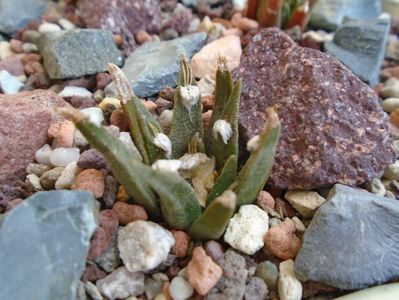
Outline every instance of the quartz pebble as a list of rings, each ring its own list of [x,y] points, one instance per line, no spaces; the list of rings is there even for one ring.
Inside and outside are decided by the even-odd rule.
[[[173,279],[169,287],[169,292],[173,300],[185,300],[189,298],[194,292],[194,290],[190,283],[186,281],[183,277],[178,276],[174,278]]]
[[[78,161],[80,156],[80,152],[79,148],[55,148],[51,153],[49,158],[52,165],[57,166],[64,167],[68,165],[69,163]]]
[[[247,254],[251,255],[253,254],[263,247],[264,243],[263,239],[268,229],[268,223],[269,219],[267,213],[257,206],[255,205],[243,205],[230,221],[223,239],[234,248],[239,250]]]
[[[93,193],[93,195],[97,198],[103,197],[102,196],[104,192],[104,176],[102,172],[95,169],[85,169],[78,175],[73,185],[72,184],[72,189],[77,190],[85,190]]]
[[[394,98],[390,97],[392,98],[388,98],[384,100],[383,100],[381,104],[384,111],[388,113],[392,113],[395,110],[399,108],[399,98]]]
[[[118,248],[120,252],[120,256],[128,270],[132,272],[143,271],[148,271],[155,268],[167,259],[168,253],[175,242],[172,234],[156,223],[149,221],[140,221],[132,222],[119,230],[118,237]]]
[[[326,200],[322,197],[316,192],[310,191],[287,191],[285,194],[285,198],[303,217],[308,218],[312,217],[317,208],[323,204]]]
[[[300,281],[295,277],[294,268],[294,260],[287,260],[280,263],[280,270],[278,284],[278,292],[281,300],[300,300],[302,297],[302,286]]]
[[[62,172],[60,176],[55,183],[55,188],[56,190],[65,189],[70,189],[75,181],[76,178],[80,171],[82,171],[78,167],[76,162],[70,162],[65,168]]]
[[[52,149],[48,144],[46,144],[41,147],[41,148],[37,150],[35,154],[35,158],[38,163],[46,165],[50,165],[50,156],[53,150]]]
[[[0,71],[0,87],[3,93],[5,94],[12,95],[17,94],[23,85],[18,79],[5,70],[1,70],[3,71]]]
[[[42,191],[43,189],[40,183],[40,179],[37,175],[33,174],[30,174],[26,176],[25,184],[29,187],[33,189],[35,191]]]
[[[135,296],[139,295],[143,293],[145,289],[144,280],[144,274],[139,272],[134,273],[130,272],[124,267],[120,267],[106,277],[97,281],[96,285],[100,292],[110,300],[118,299],[122,299],[126,298],[130,296]]]
[[[202,247],[196,247],[193,251],[193,256],[189,263],[187,267],[187,274],[188,282],[192,285],[199,295],[205,296],[216,284],[219,280],[223,272],[220,266],[213,262],[213,260],[207,255]]]
[[[92,93],[85,88],[81,87],[73,86],[66,86],[58,95],[61,97],[65,98],[78,97],[92,97]]]
[[[59,31],[62,29],[57,24],[49,23],[43,23],[39,26],[38,31],[41,33],[48,32],[52,32]]]

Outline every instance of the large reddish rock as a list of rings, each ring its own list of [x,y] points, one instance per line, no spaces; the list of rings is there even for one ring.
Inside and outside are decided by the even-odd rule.
[[[134,36],[139,30],[144,30],[150,33],[158,33],[160,29],[161,23],[160,17],[161,13],[160,2],[159,0],[137,0],[133,1],[129,0],[80,0],[79,5],[80,13],[83,20],[89,28],[99,28],[109,30],[116,34],[120,34],[124,39],[130,49],[134,49],[136,45]]]
[[[243,77],[243,85],[240,112],[240,126],[243,135],[247,140],[260,132],[264,125],[266,116],[265,108],[275,105],[282,124],[282,134],[277,151],[276,160],[269,182],[272,187],[280,189],[306,189],[328,186],[338,182],[350,185],[356,185],[372,179],[382,172],[388,164],[394,161],[396,157],[389,131],[386,124],[386,117],[380,106],[378,96],[347,68],[336,59],[317,50],[301,47],[291,40],[288,35],[276,28],[262,30],[253,37],[242,56],[240,67],[235,70],[234,77]]]
[[[34,155],[37,150],[47,142],[47,130],[52,122],[60,119],[54,112],[52,108],[67,105],[65,101],[52,91],[38,90],[30,92],[23,92],[16,95],[6,95],[0,94],[0,190],[0,211],[4,209],[8,201],[12,199],[20,196],[20,181],[23,181],[26,174],[25,170],[27,165],[34,160]]]

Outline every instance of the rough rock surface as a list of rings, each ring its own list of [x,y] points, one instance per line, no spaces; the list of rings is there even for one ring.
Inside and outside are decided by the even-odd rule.
[[[384,57],[390,28],[390,19],[378,19],[369,21],[349,20],[344,21],[339,27],[334,35],[333,41],[326,43],[325,48],[327,53],[337,58],[348,67],[361,79],[372,87],[378,84],[380,72]]]
[[[300,280],[311,280],[327,284],[342,289],[358,289],[377,284],[399,277],[399,250],[397,246],[399,242],[399,202],[394,200],[338,184],[330,192],[327,202],[319,208],[305,234],[303,244],[295,262],[295,272]]]
[[[380,2],[379,0],[319,0],[315,7],[310,19],[309,25],[322,29],[331,30],[335,30],[337,26],[341,23],[345,16],[353,19],[364,20],[372,19],[378,17],[381,11]]]
[[[84,21],[89,28],[100,28],[109,30],[116,34],[120,34],[124,39],[130,49],[134,48],[136,44],[134,34],[143,29],[149,33],[158,33],[160,29],[160,16],[161,12],[159,0],[137,0],[133,1],[127,0],[99,0],[95,1],[89,0],[82,0],[78,2],[81,15]]]
[[[57,79],[72,78],[87,75],[94,74],[108,70],[108,63],[113,63],[117,65],[122,65],[122,57],[114,42],[111,32],[103,30],[81,29],[76,30],[72,30],[53,32],[42,33],[39,39],[38,46],[44,61],[44,65],[51,79]]]
[[[240,110],[240,126],[245,138],[250,138],[259,133],[264,126],[266,114],[264,109],[275,104],[282,124],[282,133],[271,177],[268,182],[272,187],[284,189],[306,189],[328,186],[337,182],[353,185],[362,183],[376,177],[396,158],[386,120],[377,96],[371,89],[336,59],[316,50],[298,46],[282,31],[276,28],[266,29],[255,35],[243,53],[240,67],[235,70],[235,78],[243,77],[243,85]]]
[[[0,32],[8,34],[13,34],[19,29],[26,25],[31,21],[40,18],[46,7],[46,0],[0,0]]]
[[[0,211],[4,208],[8,201],[19,196],[21,191],[20,191],[18,182],[24,179],[26,166],[34,160],[35,152],[47,142],[47,131],[52,121],[56,121],[57,116],[52,113],[53,107],[68,105],[64,100],[51,91],[37,90],[31,92],[25,92],[14,95],[0,95],[0,157]]]
[[[0,290],[0,299],[38,299],[42,300],[61,299],[75,299],[77,286],[84,269],[86,257],[88,251],[90,238],[94,232],[98,222],[97,217],[99,205],[90,193],[78,191],[53,191],[36,193],[5,215],[0,222],[0,279],[4,284]]]
[[[133,52],[127,59],[122,69],[130,82],[132,83],[132,87],[136,95],[140,97],[148,97],[157,93],[163,88],[167,86],[176,86],[176,82],[179,69],[179,54],[184,53],[190,59],[195,53],[199,51],[206,41],[207,35],[204,33],[196,33],[169,41],[160,41],[146,43]],[[106,93],[111,96],[116,94],[113,82],[112,83],[106,88]]]

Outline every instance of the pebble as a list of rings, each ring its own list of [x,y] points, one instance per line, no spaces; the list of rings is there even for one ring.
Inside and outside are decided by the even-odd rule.
[[[48,144],[46,144],[36,151],[35,155],[35,159],[38,163],[46,165],[50,165],[50,156],[53,150],[52,149]]]
[[[384,185],[381,181],[381,180],[377,178],[373,178],[371,182],[370,182],[368,186],[368,190],[372,193],[376,194],[377,195],[384,196],[386,193],[386,189]]]
[[[22,51],[22,43],[23,45],[22,41],[15,39],[11,39],[10,42],[10,46],[13,52],[17,53],[21,53]]]
[[[113,206],[113,210],[116,214],[118,218],[120,224],[124,226],[130,223],[138,220],[142,220],[144,221],[148,220],[148,216],[144,208],[138,205],[130,204],[123,202],[116,202]]]
[[[169,293],[173,300],[185,300],[192,296],[194,292],[194,290],[190,283],[186,281],[183,277],[178,276],[174,278],[173,279],[169,287]]]
[[[106,277],[97,281],[96,285],[100,292],[110,300],[118,299],[122,299],[126,298],[130,296],[137,296],[141,294],[145,291],[144,278],[144,274],[140,272],[133,273],[128,271],[125,267],[120,267]]]
[[[269,193],[265,191],[260,191],[257,197],[257,203],[259,207],[260,207],[267,212],[274,210],[275,206],[275,201],[272,195]]]
[[[119,138],[118,138],[126,147],[135,159],[142,161],[142,158],[140,153],[135,145],[129,132],[121,132]]]
[[[64,121],[56,123],[51,124],[48,130],[48,136],[55,139],[56,146],[58,147],[69,148],[73,146],[74,137],[75,131],[76,130],[75,126],[72,122],[68,120],[64,120]]]
[[[71,30],[75,29],[76,26],[72,22],[67,19],[63,18],[62,18],[58,20],[58,22],[61,26],[63,29],[67,30]]]
[[[212,114],[212,110],[208,110],[208,111],[202,114],[203,127],[205,131],[207,130],[211,120]]]
[[[50,23],[44,22],[46,23],[43,23],[39,26],[38,31],[41,33],[47,32],[51,32],[60,31],[61,30],[60,26],[56,24]]]
[[[260,300],[267,299],[268,295],[268,288],[264,281],[260,278],[256,277],[252,277],[246,287],[244,298],[246,300]]]
[[[120,100],[115,98],[107,97],[108,98],[104,98],[98,105],[98,107],[102,109],[105,112],[112,112],[112,111],[121,109],[121,102]]]
[[[175,240],[175,245],[171,248],[171,253],[177,257],[186,257],[188,254],[188,249],[191,239],[186,233],[182,231],[172,230],[172,234]]]
[[[380,92],[382,97],[387,98],[391,97],[396,98],[398,98],[399,96],[399,79],[397,79],[393,77],[391,77],[386,81],[384,86]]]
[[[121,264],[121,260],[119,256],[119,252],[117,248],[117,237],[116,233],[115,233],[110,243],[109,243],[107,248],[102,252],[100,256],[95,259],[95,262],[97,265],[108,273],[110,273],[117,269]]]
[[[143,30],[140,30],[136,33],[135,38],[138,44],[144,44],[144,43],[152,41],[152,39],[151,35],[147,33],[147,32]]]
[[[384,172],[384,176],[386,179],[395,180],[399,180],[399,160],[398,160],[393,163],[394,164],[389,164],[385,170]]]
[[[388,98],[384,100],[383,100],[381,104],[384,111],[388,113],[392,113],[395,110],[399,108],[399,98]]]
[[[306,227],[303,223],[299,218],[295,216],[295,217],[292,218],[292,220],[295,224],[296,231],[302,233],[306,231]]]
[[[103,300],[103,298],[101,295],[101,294],[98,289],[94,284],[89,281],[88,281],[83,285],[85,285],[85,289],[87,294],[91,297],[92,300]]]
[[[108,175],[105,179],[105,187],[103,195],[103,199],[105,204],[107,208],[111,208],[114,204],[116,199],[116,194],[118,190],[119,184],[117,180],[112,176]]]
[[[104,176],[102,172],[95,169],[85,169],[78,175],[73,185],[72,184],[72,189],[77,190],[85,190],[93,193],[96,199],[97,198],[101,198],[104,192]]]
[[[17,78],[11,75],[8,71],[4,70],[0,71],[0,87],[3,93],[5,94],[12,95],[17,94],[23,85]]]
[[[231,71],[238,67],[240,63],[240,59],[242,51],[241,46],[240,38],[236,36],[225,36],[227,37],[220,38],[205,46],[196,54],[192,57],[191,63],[194,75],[198,78],[202,78],[207,75],[214,79],[216,74],[217,64],[217,60],[219,55],[226,57],[227,63],[227,68]]]
[[[138,221],[132,222],[119,230],[118,237],[118,248],[120,252],[120,256],[127,269],[132,272],[143,271],[145,272],[155,268],[167,259],[170,250],[175,242],[172,234],[159,225],[153,222],[140,220]]]
[[[22,35],[22,41],[24,42],[37,43],[38,40],[41,34],[37,31],[36,30],[32,30],[28,29],[29,30],[25,30]]]
[[[76,86],[66,86],[58,95],[61,97],[65,98],[78,97],[92,97],[92,93],[85,88]]]
[[[155,113],[157,108],[156,102],[148,100],[150,101],[144,101],[142,102],[143,104],[147,109],[149,111],[152,113]]]
[[[389,122],[398,128],[399,128],[399,108],[395,110],[389,115]]]
[[[173,107],[173,102],[170,101],[162,98],[158,98],[155,102],[155,103],[157,107],[157,114],[160,115],[164,110],[168,109],[172,109]]]
[[[24,53],[31,53],[38,52],[38,49],[36,44],[30,43],[25,42],[24,44],[23,42],[22,49]]]
[[[52,169],[43,173],[43,174],[40,178],[40,183],[43,188],[47,190],[51,190],[55,188],[55,183],[61,175],[64,169],[64,167],[56,167]]]
[[[0,70],[4,70],[8,71],[11,75],[16,76],[16,77],[24,75],[24,67],[22,63],[19,59],[13,57],[11,58],[5,59],[0,61]]]
[[[239,19],[237,23],[237,27],[244,32],[248,32],[248,31],[256,29],[259,27],[259,23],[257,21],[244,17],[243,17]]]
[[[12,56],[13,56],[13,53],[11,49],[10,43],[5,41],[0,41],[0,60],[3,60]]]
[[[172,122],[173,116],[173,111],[168,109],[166,109],[159,115],[158,120],[159,124],[163,127],[161,128],[170,128]]]
[[[163,283],[159,281],[156,281],[150,278],[146,278],[145,281],[145,294],[147,298],[147,299],[151,300],[155,298],[157,295],[161,293]]]
[[[312,217],[318,207],[319,207],[327,200],[322,197],[316,192],[312,191],[296,191],[292,190],[285,193],[285,198],[303,217],[308,218]]]
[[[96,86],[97,90],[104,90],[108,84],[112,81],[112,78],[110,74],[103,72],[99,72],[101,73],[97,73],[96,78],[96,82],[97,82]]]
[[[243,33],[240,29],[236,28],[230,28],[232,29],[227,29],[223,30],[222,34],[223,34],[224,38],[226,36],[236,36],[240,37],[244,34]]]
[[[80,152],[79,148],[55,148],[51,153],[49,159],[51,164],[58,167],[64,167],[68,165],[69,163],[78,161],[80,156]]]
[[[98,169],[104,168],[108,165],[102,154],[97,150],[93,148],[85,151],[81,154],[77,163],[78,167],[84,169],[91,169],[89,168]]]
[[[103,278],[107,276],[107,273],[105,272],[96,265],[94,264],[87,264],[83,274],[81,278],[84,281],[96,282],[98,280]]]
[[[120,185],[116,195],[116,201],[127,202],[129,199],[129,195],[127,193],[126,189],[121,185]]]
[[[165,282],[169,280],[168,276],[164,273],[159,272],[157,273],[152,274],[152,278],[156,281],[163,282]]]
[[[292,220],[287,218],[286,220],[279,224],[274,226],[268,230],[264,238],[267,249],[274,255],[278,257],[283,260],[286,260],[295,258],[299,250],[301,245],[301,241],[295,234],[296,229],[295,224]]]
[[[104,116],[103,111],[98,107],[89,107],[91,108],[86,108],[79,111],[84,114],[86,115],[92,123],[98,126],[101,126],[105,119]],[[79,130],[75,130],[74,142],[75,146],[87,146],[88,144],[87,140],[84,137]]]
[[[295,277],[294,268],[294,260],[287,260],[280,263],[280,270],[278,284],[278,292],[281,300],[302,300],[302,286],[300,281]]]
[[[40,179],[37,175],[33,174],[30,174],[26,176],[25,184],[29,187],[33,189],[33,191],[42,191],[43,189],[40,183]]]
[[[267,213],[257,206],[255,205],[243,205],[230,221],[224,236],[224,240],[234,248],[239,250],[247,254],[252,255],[264,246],[264,236],[268,230],[268,225],[269,219]]]
[[[128,119],[126,113],[121,109],[115,109],[117,110],[113,110],[110,117],[110,124],[119,128],[120,131],[125,132],[129,131],[130,129],[130,127]]]
[[[77,163],[75,162],[70,162],[65,168],[62,172],[60,176],[55,183],[55,188],[56,190],[65,189],[70,189],[75,181],[75,180],[77,176],[81,170],[77,167]]]
[[[256,268],[255,276],[256,276],[262,279],[266,284],[269,289],[273,290],[277,290],[277,283],[279,275],[278,269],[277,268],[275,264],[270,261],[266,261],[259,263]]]
[[[198,81],[198,87],[202,96],[209,95],[213,95],[215,91],[215,86],[216,84],[214,79],[213,79],[209,76],[205,76]]]
[[[34,174],[39,177],[43,175],[43,173],[51,169],[52,168],[48,165],[35,163],[31,163],[27,165],[26,172],[29,174]]]
[[[206,295],[210,290],[214,287],[221,277],[223,272],[222,268],[219,266],[207,255],[202,247],[196,247],[193,251],[193,255],[187,267],[187,275],[188,281],[198,294],[202,296]]]
[[[224,255],[224,249],[222,245],[216,241],[210,240],[205,243],[204,248],[205,252],[215,261],[216,261],[221,257]]]

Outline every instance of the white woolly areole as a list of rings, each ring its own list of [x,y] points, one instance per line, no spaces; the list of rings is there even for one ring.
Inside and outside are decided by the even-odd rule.
[[[200,91],[198,86],[188,85],[189,86],[182,87],[180,88],[180,92],[183,104],[188,110],[198,102],[200,98]]]
[[[231,125],[231,124],[226,121],[222,119],[221,120],[217,120],[214,124],[213,129],[213,135],[216,140],[218,133],[222,138],[224,143],[227,144],[228,141],[231,136],[232,136],[233,132]]]
[[[169,158],[171,157],[172,149],[172,143],[168,136],[162,133],[158,133],[155,137],[153,142],[155,145],[157,147],[165,152],[167,158]]]
[[[190,154],[186,153],[186,154],[182,156],[179,160],[182,163],[181,168],[182,169],[187,170],[191,170],[198,166],[199,165],[209,160],[209,157],[205,156],[207,155],[203,153],[196,153]]]
[[[252,152],[258,149],[259,148],[260,136],[258,135],[254,135],[247,143],[247,147],[246,145],[247,151]]]
[[[153,162],[152,167],[155,170],[162,171],[175,172],[176,174],[181,167],[183,163],[179,160],[169,160],[165,159],[167,160],[157,160],[154,164]]]

